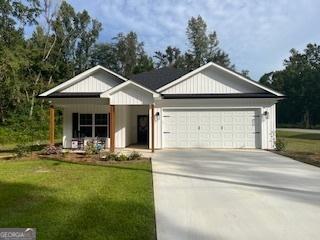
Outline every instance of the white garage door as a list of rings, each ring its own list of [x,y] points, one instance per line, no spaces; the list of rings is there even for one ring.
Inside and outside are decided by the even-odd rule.
[[[253,110],[205,110],[195,109],[189,110],[167,109],[163,111],[163,133],[164,147],[167,148],[190,148],[194,147],[207,148],[260,148],[260,123],[257,111]]]

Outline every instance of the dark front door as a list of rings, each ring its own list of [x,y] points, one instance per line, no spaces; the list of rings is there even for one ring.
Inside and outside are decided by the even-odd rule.
[[[137,121],[137,135],[138,139],[137,139],[139,144],[146,144],[148,143],[149,127],[149,119],[147,115],[138,115]]]

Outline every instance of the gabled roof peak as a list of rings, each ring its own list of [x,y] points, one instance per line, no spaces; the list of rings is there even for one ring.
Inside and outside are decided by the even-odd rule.
[[[38,96],[41,97],[45,97],[53,93],[64,89],[80,81],[90,75],[100,70],[104,71],[116,77],[122,81],[124,82],[129,80],[128,79],[100,65],[98,65],[96,66],[91,68],[79,74],[68,80],[67,81],[60,84],[55,87],[50,89],[43,93]]]

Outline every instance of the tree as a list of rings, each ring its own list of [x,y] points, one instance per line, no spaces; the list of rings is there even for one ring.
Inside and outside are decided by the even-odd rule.
[[[101,44],[96,45],[92,53],[92,58],[91,64],[95,65],[98,64],[102,65],[122,75],[127,76],[145,71],[151,70],[153,67],[153,63],[152,58],[149,57],[144,50],[143,43],[138,41],[137,34],[133,32],[129,32],[128,34],[119,33],[113,40],[111,44],[107,43]]]
[[[189,20],[187,25],[186,34],[188,41],[189,49],[185,53],[181,53],[180,49],[175,47],[168,46],[164,52],[156,51],[154,57],[156,60],[156,67],[158,68],[166,66],[172,66],[178,68],[184,68],[189,70],[193,70],[209,62],[213,62],[225,67],[229,68],[234,69],[234,65],[232,65],[229,57],[227,53],[220,49],[217,35],[215,31],[208,33],[207,29],[207,25],[201,16],[196,17],[198,18],[193,17]]]
[[[87,11],[76,13],[71,5],[63,1],[60,6],[54,6],[50,0],[43,0],[42,11],[46,23],[42,26],[37,26],[36,29],[28,43],[33,52],[31,56],[33,64],[31,73],[34,77],[33,84],[30,85],[31,92],[30,97],[30,107],[29,116],[32,117],[35,103],[35,98],[38,93],[48,88],[52,82],[57,83],[75,74],[86,70],[89,66],[90,52],[98,37],[101,27],[101,23],[90,17]]]
[[[219,43],[216,32],[207,33],[207,26],[205,22],[200,15],[196,18],[192,17],[188,22],[188,24],[186,32],[190,47],[186,54],[188,54],[185,59],[187,68],[192,70],[197,68],[211,61],[219,64],[223,66],[232,68],[229,57],[224,51],[219,48]]]
[[[117,73],[121,73],[117,62],[116,50],[114,46],[112,44],[108,43],[101,43],[95,45],[92,51],[91,58],[91,66],[101,65]]]
[[[36,19],[41,12],[39,0],[13,1],[5,0],[0,2],[0,78],[0,116],[1,122],[4,122],[10,110],[13,110],[20,105],[23,100],[22,94],[25,90],[25,82],[26,70],[29,64],[28,57],[28,51],[23,34],[23,27],[27,24],[31,25],[32,24],[37,23]]]
[[[14,46],[17,42],[18,39],[20,42],[23,38],[23,27],[27,24],[32,24],[37,22],[36,19],[39,15],[41,11],[40,4],[39,0],[27,0],[23,1],[7,0],[2,0],[0,3],[0,47],[9,47]]]
[[[242,70],[241,71],[241,75],[245,76],[246,78],[251,79],[249,75],[249,70],[244,69]]]
[[[89,68],[90,64],[90,61],[91,51],[99,35],[99,33],[102,29],[102,27],[101,23],[94,19],[91,20],[91,18],[86,10],[81,13],[77,14],[78,23],[78,27],[80,30],[79,34],[79,38],[77,42],[76,50],[75,54],[76,58],[76,74],[80,73]]]
[[[180,65],[182,65],[183,59],[181,52],[179,48],[175,47],[168,46],[165,51],[165,53],[158,51],[155,52],[154,58],[156,58],[156,67],[159,68],[168,66],[171,67],[177,67]]]
[[[285,69],[280,71],[271,72],[264,75],[260,78],[260,83],[264,84],[282,92],[287,96],[287,99],[279,103],[278,112],[280,123],[298,124],[302,123],[307,128],[313,125],[319,124],[320,120],[320,99],[319,95],[320,89],[320,46],[316,44],[308,44],[306,48],[302,53],[294,49],[290,51],[290,57],[284,60]]]

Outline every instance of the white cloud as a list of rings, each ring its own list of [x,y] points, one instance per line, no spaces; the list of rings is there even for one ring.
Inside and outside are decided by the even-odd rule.
[[[149,0],[99,0],[95,1],[79,0],[72,0],[71,3],[79,10],[85,8],[96,18],[103,23],[104,29],[100,40],[109,40],[119,32],[127,32],[131,30],[137,32],[140,39],[144,41],[146,50],[152,55],[154,51],[163,49],[168,45],[174,45],[186,50],[186,42],[185,31],[188,19],[192,16],[201,15],[207,23],[209,30],[216,30],[218,34],[222,48],[228,52],[233,63],[235,63],[238,69],[248,69],[253,77],[257,79],[264,73],[281,67],[283,59],[288,55],[288,51],[292,48],[302,48],[309,42],[320,41],[320,32],[316,29],[320,19],[318,12],[320,8],[320,1],[314,0],[298,0],[294,1],[284,0],[267,0],[263,1],[255,0]]]

